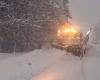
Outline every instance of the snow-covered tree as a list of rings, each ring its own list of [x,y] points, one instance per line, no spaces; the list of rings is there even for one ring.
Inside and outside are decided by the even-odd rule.
[[[96,44],[100,44],[100,24],[99,24],[92,29],[92,32],[91,39],[92,37],[91,41]]]
[[[45,40],[49,41],[48,40],[47,36],[49,36],[49,38],[50,42],[55,36],[56,31],[58,26],[63,23],[67,21],[69,17],[70,18],[71,18],[70,16],[69,9],[67,7],[68,6],[67,0],[64,3],[64,0],[19,0],[0,0],[0,51],[3,52],[18,52],[29,51],[33,50],[37,48],[39,48],[47,41]],[[54,35],[52,36],[54,37],[50,37],[50,36]],[[65,6],[66,4],[66,7]]]

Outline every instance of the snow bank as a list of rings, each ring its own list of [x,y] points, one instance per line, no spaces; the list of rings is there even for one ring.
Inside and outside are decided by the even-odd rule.
[[[0,53],[0,61],[3,60],[14,57],[14,55],[12,54],[4,53]]]
[[[87,80],[100,80],[100,58],[94,57],[89,57],[85,59],[84,64],[84,71],[85,73],[84,72],[86,79]]]
[[[0,62],[0,80],[29,80],[33,77],[31,76],[34,76],[41,72],[49,66],[60,58],[64,55],[64,52],[54,49],[49,49],[51,50],[36,50],[27,54],[14,58],[8,59]]]
[[[87,56],[83,58],[83,62],[84,72],[86,79],[87,80],[100,80],[100,45],[92,45],[92,48],[89,50],[87,55],[85,55]]]

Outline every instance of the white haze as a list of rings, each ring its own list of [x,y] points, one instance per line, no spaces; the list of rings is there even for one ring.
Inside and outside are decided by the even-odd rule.
[[[81,26],[82,29],[86,31],[89,27],[92,27],[98,24],[96,23],[99,23],[100,17],[100,0],[69,0],[70,2],[70,8],[73,19],[72,18],[73,23],[77,24],[77,25]]]

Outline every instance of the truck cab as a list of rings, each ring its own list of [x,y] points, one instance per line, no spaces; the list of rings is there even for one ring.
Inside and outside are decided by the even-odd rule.
[[[88,40],[86,39],[90,38],[86,35],[87,36],[83,36],[83,35],[79,28],[78,27],[68,23],[65,24],[58,29],[57,33],[57,37],[53,45],[57,48],[65,50],[68,52],[69,52],[75,55],[76,56],[83,56],[84,55],[86,51],[86,47]],[[88,32],[89,34],[89,31]]]

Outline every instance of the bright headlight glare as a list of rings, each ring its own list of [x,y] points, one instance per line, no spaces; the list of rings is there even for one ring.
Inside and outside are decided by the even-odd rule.
[[[64,30],[64,32],[71,32],[69,31],[71,30],[68,29]]]
[[[77,31],[73,29],[67,29],[62,32],[67,32],[67,33],[71,32],[72,33],[76,33]]]
[[[73,29],[71,29],[71,31],[72,33],[76,33],[77,31]]]

